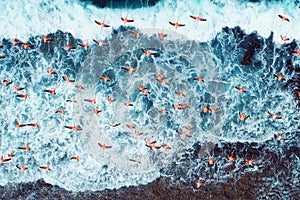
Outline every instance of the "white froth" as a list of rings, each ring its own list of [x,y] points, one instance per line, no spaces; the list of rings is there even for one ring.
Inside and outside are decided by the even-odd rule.
[[[295,103],[293,97],[285,91],[279,91],[275,88],[270,89],[266,95],[263,89],[250,103],[241,101],[241,112],[255,110],[250,114],[258,118],[252,117],[242,125],[232,113],[237,114],[239,110],[222,101],[222,96],[226,100],[233,99],[235,107],[239,103],[241,94],[233,88],[241,83],[240,77],[229,77],[226,83],[222,81],[220,75],[228,73],[218,68],[207,54],[199,51],[195,57],[190,54],[182,54],[183,57],[193,57],[195,69],[185,71],[184,76],[174,70],[168,70],[169,65],[165,63],[160,63],[156,60],[151,66],[153,70],[148,74],[143,70],[139,71],[140,80],[136,77],[135,81],[127,83],[129,74],[123,75],[120,79],[120,91],[125,91],[123,95],[118,95],[118,103],[122,105],[123,101],[130,101],[129,94],[136,90],[136,86],[143,80],[144,84],[151,83],[151,89],[157,91],[157,96],[166,96],[166,102],[156,101],[148,113],[142,113],[139,117],[143,119],[139,123],[134,111],[143,111],[143,101],[137,100],[134,109],[112,105],[111,107],[103,103],[100,108],[107,106],[107,112],[100,113],[98,117],[93,116],[90,121],[84,123],[99,122],[95,127],[82,127],[93,133],[91,144],[93,148],[82,146],[80,134],[65,130],[64,125],[73,125],[72,105],[66,105],[68,112],[65,121],[59,116],[53,114],[72,93],[73,85],[60,82],[57,88],[58,95],[53,97],[49,94],[43,93],[43,89],[54,89],[54,83],[38,90],[29,87],[29,97],[27,102],[13,102],[17,107],[11,106],[4,96],[3,106],[7,107],[6,113],[14,113],[11,119],[17,119],[16,110],[23,110],[20,114],[21,122],[35,122],[37,116],[48,121],[41,121],[39,130],[35,130],[31,127],[26,127],[21,130],[16,130],[13,122],[9,122],[2,119],[1,125],[7,125],[9,137],[3,138],[2,143],[4,149],[25,145],[29,140],[33,150],[29,153],[19,152],[18,159],[3,165],[0,177],[0,183],[33,181],[42,178],[52,184],[56,184],[69,190],[97,190],[107,188],[118,188],[122,186],[135,185],[152,181],[160,175],[159,167],[164,166],[174,158],[174,154],[186,145],[199,141],[216,141],[221,139],[229,141],[265,141],[273,137],[274,132],[280,129],[283,124],[290,128],[296,120],[289,120],[287,114],[296,115],[293,107]],[[119,9],[99,9],[91,5],[85,7],[76,1],[70,2],[55,0],[41,1],[29,0],[22,4],[18,1],[3,0],[0,6],[0,36],[7,38],[18,38],[25,42],[30,37],[60,30],[71,33],[75,37],[84,40],[101,39],[110,34],[113,28],[117,28],[124,23],[119,18],[127,16],[135,20],[133,25],[150,34],[156,33],[162,29],[170,36],[179,37],[173,32],[182,34],[187,38],[202,41],[209,41],[225,26],[233,27],[240,26],[248,32],[256,31],[261,35],[267,37],[274,31],[274,39],[281,42],[279,35],[283,33],[299,39],[299,28],[295,20],[298,10],[288,3],[283,6],[276,4],[269,5],[263,4],[238,4],[229,0],[218,1],[225,6],[217,6],[208,1],[203,1],[195,3],[191,1],[164,1],[151,8],[141,8],[127,11]],[[191,114],[182,115],[171,110],[174,121],[174,127],[167,127],[168,120],[159,114],[157,109],[163,109],[165,104],[170,100],[175,104],[182,100],[169,89],[155,82],[153,73],[163,73],[174,80],[181,80],[184,84],[173,84],[176,90],[184,89],[192,94],[186,103],[193,106],[190,110]],[[200,119],[198,103],[204,104],[198,100],[195,94],[199,95],[199,91],[209,91],[214,100],[211,106],[223,111],[218,115],[209,115]],[[258,113],[254,107],[267,104],[265,99],[272,99],[277,91],[280,103],[271,102],[271,111],[276,112],[286,111],[284,118],[278,124],[273,120],[273,127],[261,131],[270,120],[266,108],[258,108],[264,112]],[[144,139],[157,140],[159,144],[168,143],[173,148],[168,152],[164,152],[159,155],[151,154],[144,144]],[[192,131],[192,138],[184,139],[175,132],[176,128],[189,123],[199,126],[196,130]],[[33,82],[38,85],[49,66],[46,60],[41,60],[38,70],[30,69],[34,75]],[[124,125],[131,122],[143,128],[144,135],[138,139]],[[205,84],[187,83],[185,78],[188,74],[192,78],[192,73],[205,76]],[[120,134],[125,133],[127,137],[118,137],[115,130],[107,124],[121,122],[123,126],[117,128]],[[16,171],[14,165],[20,164],[24,161],[25,165],[31,166],[29,170],[24,172]],[[38,165],[45,165],[49,159],[53,170],[49,172],[41,171]],[[112,26],[101,30],[94,20],[102,21],[106,15],[105,22]],[[207,18],[207,22],[195,22],[188,15],[198,15]],[[177,30],[169,24],[169,21],[183,23],[187,25]],[[108,145],[112,145],[113,149],[103,150],[98,147],[97,142],[104,142]],[[292,22],[282,22],[277,14],[287,15]],[[165,158],[159,166],[152,164],[158,156]],[[99,102],[106,102],[107,95],[96,94]],[[70,161],[70,156],[80,154],[80,162]],[[175,47],[176,55],[190,49]],[[130,158],[135,159],[142,159],[142,164],[137,164],[129,161]],[[261,78],[247,76],[247,81],[252,82]],[[273,77],[269,77],[269,84],[279,84]],[[153,121],[158,126],[146,125],[146,120]],[[46,112],[40,113],[40,105],[47,107]],[[11,74],[17,74],[19,69],[12,69]],[[15,94],[11,92],[7,97],[14,98]],[[6,179],[6,171],[12,175]],[[93,96],[80,96],[85,99]],[[77,124],[84,126],[78,119]],[[261,88],[259,84],[252,88]],[[24,111],[25,106],[31,107]],[[230,90],[225,90],[225,84]],[[228,128],[227,132],[221,129]],[[207,71],[206,66],[211,66]],[[288,79],[293,76],[289,74]]]
[[[17,1],[3,0],[0,7],[0,31],[0,37],[11,38],[17,37],[23,40],[27,40],[29,36],[45,34],[59,30],[66,32],[70,32],[74,36],[83,40],[102,39],[111,33],[112,29],[124,24],[120,18],[127,16],[135,20],[131,25],[144,29],[163,29],[166,31],[175,31],[184,35],[188,38],[201,41],[208,41],[214,37],[216,33],[221,31],[222,27],[226,26],[231,27],[239,26],[249,32],[257,31],[261,36],[268,37],[273,30],[274,38],[277,42],[282,42],[279,35],[285,35],[292,39],[300,38],[300,25],[296,20],[300,14],[299,10],[294,4],[287,1],[283,3],[241,3],[237,1],[224,0],[216,1],[217,5],[213,4],[212,1],[183,1],[167,0],[159,2],[155,6],[148,8],[142,8],[127,10],[106,8],[100,9],[92,5],[85,5],[76,1],[71,2],[56,0],[52,1],[48,0],[39,1],[31,0],[24,2]],[[111,27],[101,29],[93,20],[103,21],[105,15],[105,20]],[[197,22],[188,16],[190,15],[200,16],[208,20],[205,22]],[[176,29],[169,24],[169,21],[186,24],[186,26]],[[280,14],[289,18],[291,22],[283,21],[277,16]]]

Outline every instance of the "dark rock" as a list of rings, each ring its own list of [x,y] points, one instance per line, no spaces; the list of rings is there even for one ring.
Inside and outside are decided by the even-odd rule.
[[[92,4],[100,8],[129,8],[133,9],[143,7],[150,7],[155,5],[160,0],[132,0],[128,1],[122,0],[100,0],[102,1],[96,0],[80,0],[86,4]]]

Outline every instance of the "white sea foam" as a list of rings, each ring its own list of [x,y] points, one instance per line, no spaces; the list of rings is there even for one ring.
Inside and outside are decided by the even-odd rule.
[[[226,0],[210,1],[183,1],[167,0],[159,2],[154,6],[149,8],[127,9],[115,9],[107,8],[99,9],[92,5],[87,5],[74,1],[45,0],[41,1],[29,0],[25,2],[17,1],[3,0],[0,4],[0,18],[1,22],[0,27],[0,37],[13,38],[16,36],[22,40],[27,40],[29,36],[45,34],[51,32],[55,32],[59,29],[72,34],[76,37],[85,41],[94,39],[103,38],[110,34],[112,29],[124,25],[120,18],[127,16],[135,20],[131,25],[144,29],[163,29],[166,31],[176,31],[185,35],[189,38],[200,41],[208,41],[225,26],[232,27],[239,26],[249,32],[257,31],[261,36],[268,37],[273,30],[275,41],[282,42],[279,35],[286,35],[292,39],[300,38],[300,24],[296,21],[300,14],[299,9],[290,1],[279,2],[255,3],[241,3],[237,1]],[[109,28],[105,28],[101,31],[99,26],[93,20],[103,21],[105,15],[106,17],[105,22],[112,26]],[[169,21],[183,23],[187,26],[181,27],[177,30],[169,24]],[[190,18],[189,15],[199,16],[207,19],[207,22],[197,22]],[[283,21],[278,17],[278,13],[290,18],[290,22]]]
[[[43,89],[53,89],[55,85],[54,80],[42,89],[41,84],[47,75],[45,71],[49,68],[49,63],[39,54],[37,65],[28,62],[28,67],[21,72],[17,66],[8,72],[25,81],[30,75],[32,79],[27,102],[15,100],[15,93],[4,87],[0,106],[6,107],[5,116],[9,116],[9,120],[16,120],[18,111],[21,122],[34,122],[37,115],[41,119],[39,131],[29,126],[19,130],[14,127],[15,122],[0,118],[3,129],[2,145],[3,151],[30,143],[32,151],[26,153],[15,150],[17,158],[1,166],[0,185],[10,182],[26,182],[43,178],[48,182],[70,190],[80,191],[85,190],[95,190],[147,183],[159,177],[161,168],[172,161],[181,150],[197,141],[215,142],[221,139],[232,142],[237,141],[255,142],[269,140],[283,124],[291,131],[296,120],[295,101],[289,93],[270,86],[267,91],[263,89],[263,79],[270,84],[280,84],[272,77],[261,77],[263,70],[252,76],[243,72],[233,73],[236,66],[229,66],[223,69],[221,64],[213,61],[212,55],[204,51],[191,40],[186,43],[164,42],[166,52],[162,56],[147,64],[152,58],[143,57],[139,60],[137,72],[131,76],[120,69],[115,69],[120,63],[108,66],[115,59],[100,54],[95,49],[80,69],[95,69],[90,74],[102,75],[107,70],[113,70],[117,84],[111,93],[104,90],[105,84],[94,82],[90,87],[98,87],[97,99],[100,109],[106,108],[106,112],[99,113],[99,118],[91,114],[81,121],[81,116],[92,107],[85,103],[80,113],[74,112],[71,104],[66,105],[67,114],[64,122],[61,116],[53,114],[58,107],[74,93],[72,84],[67,85],[60,79],[57,88],[57,96],[43,93]],[[56,1],[27,1],[22,5],[17,1],[1,1],[0,29],[3,38],[12,38],[16,36],[22,40],[27,40],[29,36],[39,35],[58,30],[66,31],[83,40],[100,39],[111,33],[112,29],[122,25],[120,18],[129,13],[128,17],[136,19],[133,25],[142,29],[146,32],[156,33],[163,28],[169,35],[175,30],[167,22],[176,20],[187,25],[175,31],[191,39],[206,41],[212,38],[225,26],[233,27],[238,25],[250,32],[256,30],[266,38],[274,29],[276,41],[284,28],[288,30],[296,23],[292,20],[297,13],[284,11],[293,5],[287,3],[283,8],[278,5],[253,4],[241,5],[225,1],[224,6],[217,6],[208,1],[202,1],[197,3],[164,1],[151,8],[144,8],[132,10],[110,9],[98,9],[91,5],[84,7],[77,2]],[[150,85],[154,105],[147,113],[143,111],[142,94],[136,98],[134,109],[123,107],[122,103],[135,97],[136,86],[142,82]],[[193,106],[188,112],[184,111],[183,115],[170,111],[170,118],[161,115],[158,111],[166,106],[171,111],[172,105],[179,103],[182,99],[174,94],[174,90],[183,90],[190,94],[185,103]],[[207,92],[211,97],[212,106],[222,110],[218,115],[209,115],[199,118],[200,112],[199,105],[206,105],[199,100],[205,95],[199,92]],[[168,151],[149,152],[144,143],[144,139],[157,140],[159,145],[166,142],[173,148]],[[276,112],[285,111],[284,117],[279,124],[272,120],[273,126],[269,127],[270,120],[266,109],[268,105]],[[189,122],[194,128],[191,138],[183,139],[174,131]],[[247,100],[241,100],[240,95],[233,86],[253,82],[249,89]],[[142,43],[127,49],[127,45],[132,45],[135,38],[127,37],[126,43],[122,44],[123,51],[116,52],[121,55],[129,49],[129,53],[140,50]],[[136,137],[123,125],[131,122],[143,128],[144,136]],[[166,75],[172,83],[172,89],[161,85],[153,77],[153,73]],[[73,118],[85,129],[81,133],[71,132],[65,129],[64,125],[73,125]],[[238,107],[252,116],[242,125],[237,119]],[[103,29],[101,34],[99,26],[94,23],[95,19],[101,21],[106,14],[106,20],[113,28]],[[78,102],[82,102],[84,98],[93,98],[95,88],[90,91],[85,91],[75,97]],[[205,84],[188,83],[186,77],[191,78],[196,75],[204,75]],[[26,172],[16,171],[15,165],[24,161],[31,168]],[[201,17],[207,18],[208,22],[198,23],[189,18],[190,14],[196,15],[200,12]],[[291,15],[291,22],[281,22],[276,13]],[[107,93],[118,99],[115,105],[106,104]],[[39,165],[45,165],[49,159],[52,171],[46,172],[39,169]],[[98,147],[97,142],[113,145],[112,149],[103,150]],[[194,67],[188,68],[178,61],[180,55]],[[185,70],[180,72],[171,67],[170,61],[174,61]],[[79,162],[70,162],[70,156],[80,154]],[[121,122],[123,126],[112,129],[108,124]],[[129,159],[141,160],[141,165],[130,161]],[[26,55],[35,57],[29,53],[20,54],[27,59]],[[296,37],[298,33],[292,31],[288,33]],[[192,46],[196,47],[196,53],[190,50]],[[290,74],[285,77],[289,80],[294,74]],[[266,101],[276,97],[278,101]],[[263,19],[258,18],[257,9]],[[151,45],[160,45],[160,41]],[[127,81],[133,77],[135,81]],[[133,64],[127,60],[127,64]]]

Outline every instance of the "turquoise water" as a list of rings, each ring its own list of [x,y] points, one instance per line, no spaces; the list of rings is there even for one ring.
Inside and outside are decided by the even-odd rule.
[[[199,1],[192,3],[183,3],[179,1],[162,1],[154,6],[135,9],[122,9],[100,8],[78,2],[27,1],[18,14],[14,15],[18,2],[2,2],[1,23],[0,27],[3,47],[0,54],[5,56],[0,62],[2,80],[12,81],[12,85],[2,86],[0,100],[2,108],[1,122],[1,147],[4,157],[12,151],[16,156],[1,166],[1,184],[28,182],[44,179],[48,183],[73,191],[102,190],[149,183],[160,176],[180,177],[178,183],[193,183],[197,180],[209,182],[225,182],[229,178],[236,178],[245,173],[259,172],[266,167],[264,151],[261,157],[236,145],[254,143],[263,150],[283,152],[286,147],[295,147],[299,150],[298,139],[299,117],[296,92],[299,79],[299,62],[293,50],[298,49],[298,36],[296,18],[298,14],[294,3],[243,3],[232,1]],[[295,153],[290,162],[292,173],[290,184],[296,187],[299,170],[299,154]],[[225,157],[233,151],[237,153],[234,168],[229,174],[225,168],[230,164]],[[149,149],[144,141],[156,141],[157,147],[167,143],[172,149]],[[27,49],[20,45],[12,45],[14,38],[33,46]],[[273,136],[278,133],[289,139],[278,144]],[[18,121],[23,124],[38,123],[39,127],[25,126],[18,129],[15,125]],[[104,21],[111,27],[101,29],[93,20]],[[208,106],[221,112],[205,113],[201,108]],[[189,15],[199,15],[208,21],[196,22]],[[136,20],[131,24],[124,24],[120,18],[127,17]],[[186,25],[176,29],[168,23],[177,21]],[[155,75],[165,76],[169,85],[159,82]],[[244,160],[253,157],[256,164],[250,168]],[[269,181],[279,188],[284,183],[275,178]],[[64,126],[81,126],[82,131],[71,131]],[[215,159],[214,170],[207,163],[208,156]],[[186,103],[190,108],[175,110],[174,106]],[[278,17],[279,13],[290,17],[290,22],[283,21]],[[146,87],[150,93],[145,95],[138,90],[138,86]],[[286,43],[279,38],[282,33],[292,38]],[[49,162],[51,171],[45,171],[39,167]],[[98,46],[93,39],[106,41],[108,45]],[[53,41],[43,42],[41,35],[48,35]],[[279,81],[273,74],[285,75],[285,81]],[[239,113],[251,116],[244,121],[239,119]],[[29,170],[21,171],[15,165],[26,165]],[[78,45],[86,42],[90,45],[87,51]],[[123,70],[125,66],[135,68],[134,73]],[[280,115],[281,119],[273,119],[268,112]],[[167,33],[167,37],[162,39],[157,36],[159,32]],[[216,146],[227,151],[222,153],[214,152]],[[100,148],[98,143],[113,146],[107,149]],[[28,94],[27,100],[15,96],[19,94]],[[13,91],[14,86],[27,88],[21,91]],[[25,151],[18,148],[28,145],[32,150]],[[196,152],[197,156],[187,158],[188,152]],[[76,81],[67,83],[62,77],[68,77]],[[67,51],[65,45],[72,45],[77,48]],[[142,50],[150,50],[154,55],[147,56]],[[102,81],[98,76],[109,77],[109,82]],[[246,93],[239,92],[236,87],[245,87]],[[65,109],[65,116],[55,112],[60,109]],[[183,131],[192,137],[184,137],[177,132]],[[56,89],[56,96],[44,91]],[[55,75],[46,74],[49,69],[56,71]],[[81,84],[85,87],[82,91],[74,86]],[[79,161],[71,160],[72,156],[79,155]],[[95,104],[84,100],[96,98]],[[93,114],[94,109],[102,110],[98,115]],[[134,105],[128,108],[123,102],[129,102]],[[188,125],[194,128],[189,131],[183,127]],[[141,31],[138,38],[132,31]],[[197,77],[203,78],[204,82],[195,81]],[[162,108],[168,110],[168,114],[161,113]],[[180,96],[175,92],[184,92],[185,96]],[[116,102],[108,102],[109,95]],[[136,129],[131,129],[126,125],[134,125]],[[121,125],[114,127],[110,125],[117,123]],[[138,137],[135,132],[144,133]],[[264,20],[258,18],[260,12]]]

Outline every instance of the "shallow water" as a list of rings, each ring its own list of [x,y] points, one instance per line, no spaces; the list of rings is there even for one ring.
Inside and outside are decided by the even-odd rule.
[[[187,35],[185,31],[172,31],[166,28],[167,37],[163,39],[158,38],[157,33],[163,30],[155,25],[150,29],[140,27],[138,22],[132,26],[117,26],[100,33],[109,46],[98,46],[89,39],[89,50],[82,49],[77,43],[85,43],[87,37],[96,33],[91,28],[89,33],[78,32],[73,34],[73,20],[79,16],[70,16],[70,22],[63,27],[57,23],[57,31],[47,34],[53,41],[45,42],[41,40],[42,29],[38,31],[23,29],[17,37],[31,44],[33,48],[25,49],[20,45],[12,45],[12,36],[4,36],[9,32],[3,32],[1,55],[7,56],[0,63],[2,80],[14,81],[12,85],[2,87],[0,101],[3,108],[0,119],[1,127],[1,146],[5,158],[8,152],[14,152],[15,158],[1,166],[1,185],[32,182],[42,179],[49,183],[74,192],[94,191],[146,184],[160,177],[169,177],[172,185],[184,184],[189,188],[195,190],[195,181],[199,180],[205,184],[221,184],[233,179],[235,183],[252,173],[259,181],[256,187],[269,188],[269,192],[258,192],[260,198],[277,196],[291,198],[299,193],[297,181],[299,177],[299,114],[297,94],[299,90],[299,68],[298,59],[293,52],[297,48],[298,40],[285,43],[278,42],[278,30],[272,30],[267,36],[254,32],[248,33],[252,26],[240,26],[239,22],[230,28],[224,26],[219,30],[215,22],[214,36],[199,39],[195,34]],[[108,12],[108,8],[100,9],[87,4],[83,6],[79,3],[61,3],[52,9],[53,4],[44,1],[36,12],[48,8],[53,12],[59,13],[60,19],[64,18],[57,6],[76,7],[92,17],[96,10]],[[257,7],[271,6],[270,12],[281,3],[261,4],[231,4],[209,1],[222,10],[230,5],[238,6]],[[163,148],[152,150],[146,147],[145,140],[155,140],[157,145],[167,144],[172,148],[167,150]],[[162,12],[161,6],[166,6],[171,1],[163,1],[152,7],[132,10],[129,16],[148,8],[150,14],[155,8]],[[18,121],[25,124],[39,122],[39,128],[27,126],[18,129],[15,125]],[[172,2],[173,9],[180,15],[179,8],[192,8],[177,2]],[[156,80],[155,75],[163,75],[171,85],[165,85]],[[217,113],[206,113],[201,110],[204,105],[221,111]],[[64,127],[77,124],[84,130],[72,132]],[[148,88],[150,94],[144,95],[136,88],[140,85]],[[181,103],[187,104],[191,108],[176,110],[172,107]],[[284,141],[277,141],[273,136],[278,133],[289,139]],[[30,167],[25,172],[19,171],[15,165],[24,165]],[[38,167],[50,163],[51,171],[47,172]],[[12,24],[2,23],[6,31],[13,31]],[[280,82],[274,75],[275,73],[284,75],[286,80]],[[267,111],[281,115],[282,119],[273,119]],[[244,121],[239,119],[239,112],[251,116]],[[53,96],[43,90],[55,88],[57,94]],[[13,92],[13,86],[24,87],[28,90]],[[75,79],[75,83],[65,83],[63,76]],[[17,148],[26,145],[32,148],[29,152],[23,151]],[[156,54],[151,56],[144,55],[143,50],[152,50]],[[134,73],[123,70],[124,65],[135,68]],[[29,97],[25,101],[15,95],[27,93]],[[226,157],[232,154],[237,160],[231,164]],[[101,149],[97,143],[113,146],[109,149]],[[110,82],[101,81],[97,76],[110,77]],[[74,45],[77,49],[66,51],[65,45]],[[180,136],[176,131],[184,131],[192,137]],[[244,160],[252,158],[256,164],[250,166]],[[47,69],[52,69],[59,74],[55,75],[47,74]],[[64,116],[54,111],[64,108],[66,112]],[[235,86],[244,87],[246,92],[241,94]],[[91,19],[87,26],[99,28]],[[216,162],[210,166],[207,161],[209,156]],[[79,162],[70,159],[73,155],[79,155]],[[196,76],[204,79],[203,83],[193,80]],[[117,100],[111,103],[107,101],[109,95]],[[84,100],[96,98],[95,105]],[[169,113],[164,115],[158,111],[166,108]],[[81,90],[74,87],[81,83],[85,89]],[[124,107],[124,102],[133,103],[132,107]],[[97,116],[93,113],[93,109],[102,110]],[[192,131],[185,130],[186,124],[193,127]],[[179,96],[177,91],[184,91],[185,97]],[[132,33],[137,30],[141,31],[140,37]],[[11,9],[15,7],[14,3],[6,3]],[[32,17],[28,16],[29,24],[35,21]],[[134,135],[135,131],[143,132],[141,136]],[[136,129],[130,129],[125,125],[134,125]],[[276,166],[276,161],[285,167]],[[26,39],[29,33],[35,35]],[[117,123],[121,125],[114,127],[110,126]],[[26,15],[26,5],[22,14]],[[199,3],[206,5],[208,0]],[[291,4],[283,4],[288,8]],[[70,32],[62,32],[70,28]]]

